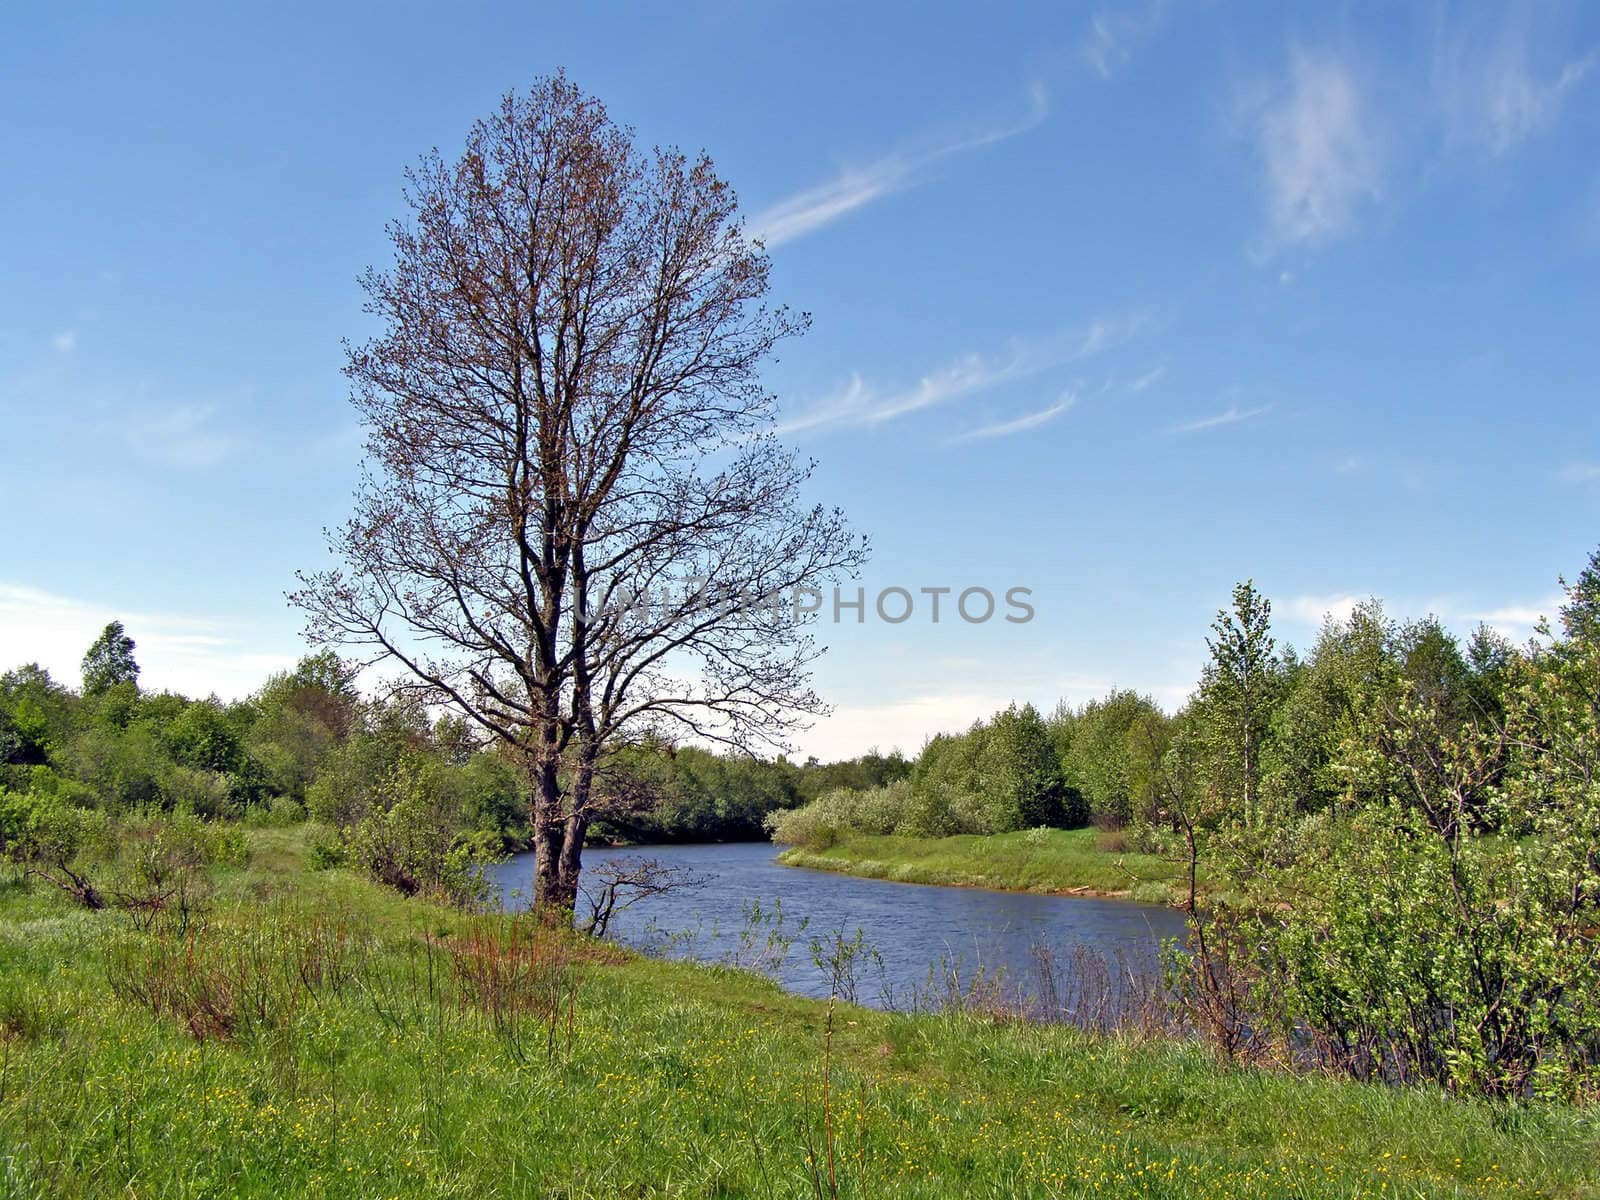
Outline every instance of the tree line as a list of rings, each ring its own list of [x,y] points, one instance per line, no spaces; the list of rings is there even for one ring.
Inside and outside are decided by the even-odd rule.
[[[408,693],[367,697],[355,684],[356,670],[327,650],[308,656],[243,699],[194,698],[141,688],[135,643],[119,621],[111,623],[83,657],[81,689],[71,688],[34,663],[0,673],[0,852],[17,862],[87,880],[93,841],[117,838],[117,826],[172,814],[270,827],[312,822],[320,862],[351,864],[408,893],[425,892],[459,900],[481,898],[480,866],[533,845],[529,781],[522,762],[457,714],[431,711]],[[838,763],[755,758],[694,746],[651,743],[624,748],[601,765],[589,840],[596,842],[720,841],[764,838],[766,817],[842,787],[868,790],[903,776],[910,766],[897,754],[870,754]]]
[[[1177,712],[1168,714],[1149,696],[1123,687],[1076,706],[1061,701],[1047,717],[1031,704],[1014,704],[960,733],[940,733],[927,740],[905,777],[876,795],[847,787],[821,797],[815,806],[775,816],[769,825],[779,841],[819,844],[848,831],[926,836],[1001,833],[1029,827],[1096,827],[1129,831],[1136,841],[1158,845],[1173,828],[1163,791],[1164,765],[1178,744],[1199,764],[1211,810],[1253,825],[1295,819],[1372,799],[1371,785],[1353,782],[1362,710],[1373,703],[1373,688],[1392,696],[1408,690],[1439,706],[1448,726],[1502,719],[1514,665],[1531,653],[1482,625],[1463,643],[1434,616],[1402,621],[1390,618],[1376,598],[1358,605],[1346,619],[1328,618],[1306,654],[1278,645],[1271,631],[1270,604],[1249,581],[1236,587],[1229,609],[1219,613],[1206,641],[1210,654],[1200,686]]]

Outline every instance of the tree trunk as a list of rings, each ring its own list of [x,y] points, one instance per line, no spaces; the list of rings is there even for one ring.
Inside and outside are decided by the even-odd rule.
[[[581,762],[575,770],[571,784],[571,806],[564,825],[559,864],[557,886],[560,897],[559,902],[569,909],[575,908],[581,867],[582,849],[589,822],[589,804],[592,787],[593,766]]]
[[[531,810],[535,858],[533,900],[536,911],[561,907],[561,879],[562,833],[560,782],[554,762],[545,762],[536,767]],[[569,899],[565,907],[572,907]]]
[[[569,816],[566,822],[561,843],[555,893],[552,898],[554,903],[569,911],[575,910],[581,866],[581,852],[588,821],[578,816]]]

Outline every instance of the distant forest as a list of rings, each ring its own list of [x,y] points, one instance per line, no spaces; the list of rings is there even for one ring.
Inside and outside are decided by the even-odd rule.
[[[1307,654],[1274,644],[1268,602],[1245,583],[1208,638],[1213,658],[1189,703],[1169,715],[1149,697],[1127,689],[1043,715],[1032,704],[1012,705],[962,732],[932,734],[913,759],[896,750],[830,763],[753,756],[647,741],[614,752],[601,775],[604,815],[590,830],[591,843],[778,840],[822,845],[849,831],[927,836],[998,833],[1039,826],[1149,829],[1162,823],[1162,767],[1178,742],[1196,747],[1217,790],[1237,806],[1280,814],[1317,813],[1360,798],[1352,746],[1378,693],[1424,696],[1452,726],[1504,719],[1507,689],[1530,650],[1480,626],[1464,645],[1434,618],[1395,622],[1375,599],[1325,626]],[[0,674],[0,788],[115,813],[170,809],[277,825],[312,819],[338,831],[391,807],[401,790],[444,825],[512,852],[529,844],[527,782],[503,745],[490,743],[456,715],[435,716],[408,698],[366,698],[355,685],[355,672],[330,651],[308,656],[243,700],[198,699],[140,688],[135,642],[114,622],[85,654],[82,689],[70,688],[33,663]],[[1592,561],[1577,585],[1600,593],[1600,571]]]
[[[38,796],[115,814],[153,810],[179,810],[264,824],[289,824],[309,819],[344,828],[391,804],[402,787],[462,832],[488,835],[505,851],[526,849],[529,837],[527,780],[502,747],[490,746],[456,716],[434,716],[408,699],[364,698],[349,667],[328,651],[304,658],[294,670],[272,676],[255,694],[232,703],[141,689],[135,642],[116,622],[89,648],[82,689],[70,688],[33,663],[0,674],[0,791]],[[912,766],[898,754],[868,754],[843,762],[771,760],[654,743],[624,751],[605,774],[611,789],[606,818],[592,829],[592,841],[764,840],[766,817],[841,789],[868,791],[906,777]]]

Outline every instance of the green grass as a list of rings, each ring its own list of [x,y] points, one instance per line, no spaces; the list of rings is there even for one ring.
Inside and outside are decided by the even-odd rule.
[[[80,913],[46,892],[0,887],[0,1195],[188,1197],[816,1196],[807,1147],[826,1160],[826,1128],[832,1124],[840,1196],[1593,1196],[1600,1173],[1600,1122],[1582,1110],[1495,1109],[1421,1092],[1219,1068],[1200,1047],[1141,1043],[961,1015],[894,1015],[840,1006],[830,1019],[828,1005],[796,998],[747,973],[588,951],[578,966],[576,1001],[552,1042],[539,1022],[499,1029],[447,979],[463,930],[504,927],[388,894],[344,872],[308,872],[298,831],[253,831],[253,862],[221,874],[221,900],[202,943],[248,948],[231,962],[261,986],[261,1018],[225,1037],[196,1040],[175,1021],[112,992],[116,969],[155,945],[114,913]],[[328,927],[350,931],[345,985],[302,986],[281,955]],[[826,1058],[831,1092],[826,1117],[821,1097]]]
[[[1094,829],[1035,830],[988,836],[965,835],[940,838],[850,835],[823,851],[794,846],[779,857],[787,865],[907,882],[1059,894],[1121,896],[1152,903],[1177,903],[1187,895],[1180,864],[1154,856],[1102,848],[1103,835]]]

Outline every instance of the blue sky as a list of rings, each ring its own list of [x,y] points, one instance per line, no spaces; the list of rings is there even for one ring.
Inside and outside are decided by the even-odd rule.
[[[0,665],[36,658],[73,682],[81,650],[109,617],[126,620],[150,685],[241,695],[304,650],[284,594],[295,570],[323,563],[320,530],[345,515],[360,448],[340,373],[340,339],[369,333],[355,276],[385,258],[384,223],[400,214],[401,170],[432,145],[448,153],[501,92],[560,66],[647,140],[709,150],[772,248],[776,296],[815,318],[769,373],[790,439],[819,461],[817,496],[843,504],[876,547],[864,586],[1033,588],[1034,622],[832,626],[818,685],[838,709],[802,742],[824,757],[921,740],[1017,698],[1047,706],[1126,684],[1178,704],[1198,676],[1206,624],[1235,579],[1251,576],[1274,599],[1280,637],[1306,646],[1322,613],[1375,593],[1402,616],[1434,611],[1460,630],[1484,617],[1518,639],[1600,540],[1600,9],[1583,5],[1187,5],[1137,2],[1119,6],[535,5],[9,5],[0,17],[0,221],[0,415],[8,512],[0,571]]]

